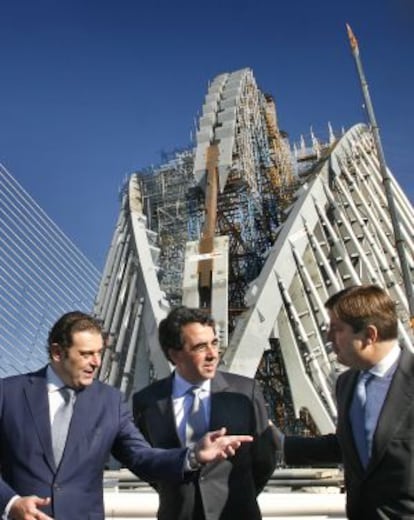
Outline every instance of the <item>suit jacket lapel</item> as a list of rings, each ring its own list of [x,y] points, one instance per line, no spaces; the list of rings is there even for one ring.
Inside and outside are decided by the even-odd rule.
[[[228,424],[231,416],[227,407],[223,403],[222,395],[229,387],[229,385],[221,372],[217,371],[215,376],[211,382],[211,401],[210,420],[209,431],[214,431],[219,429]],[[204,476],[210,472],[219,465],[224,463],[221,461],[216,461],[204,465],[201,472]]]
[[[41,370],[29,376],[25,388],[25,392],[37,436],[42,447],[47,461],[52,471],[55,471],[55,466],[52,449],[49,405],[47,388],[46,373],[46,367]]]
[[[60,467],[63,465],[66,459],[71,457],[71,452],[78,444],[84,440],[86,436],[86,432],[91,432],[96,433],[91,426],[95,421],[95,410],[97,409],[93,404],[99,402],[98,387],[94,382],[92,385],[85,388],[77,393],[76,400],[74,406],[73,413],[69,429],[61,464]]]
[[[414,398],[414,381],[413,377],[414,369],[414,356],[407,351],[403,350],[400,358],[399,363],[393,378],[380,415],[374,437],[373,456],[368,467],[370,468],[376,464],[382,457],[388,443],[401,422],[404,418],[406,413],[411,406]]]
[[[178,434],[172,400],[172,392],[173,374],[171,376],[161,381],[158,389],[157,402],[157,406],[159,414],[159,418],[160,422],[159,427],[164,430],[164,438],[166,445],[173,447],[181,447],[182,443]]]
[[[227,390],[229,386],[225,378],[221,372],[217,371],[215,376],[212,380],[211,385],[211,403],[210,426],[210,430],[214,431],[222,427],[223,425],[228,423],[229,417],[229,410],[222,406],[222,401],[220,398],[220,393]]]
[[[351,422],[349,414],[355,386],[357,381],[359,372],[355,370],[351,370],[344,378],[342,385],[344,385],[337,391],[338,399],[338,415],[340,419],[339,422],[343,429],[342,435],[343,439],[341,443],[342,450],[347,453],[345,457],[355,468],[356,471],[362,472],[364,469],[361,463],[354,439]]]

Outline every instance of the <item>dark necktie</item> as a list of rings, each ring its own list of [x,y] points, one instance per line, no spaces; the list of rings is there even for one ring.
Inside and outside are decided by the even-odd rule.
[[[67,387],[63,387],[59,389],[64,401],[57,410],[52,423],[52,446],[56,467],[58,466],[61,460],[65,446],[67,436],[72,416],[75,399],[75,391],[71,388]]]
[[[369,404],[367,401],[367,387],[374,377],[374,375],[369,372],[364,372],[360,377],[356,386],[351,407],[351,420],[354,437],[358,452],[363,466],[366,467],[370,456],[369,450],[367,424],[366,417],[367,407]]]
[[[192,444],[198,441],[206,432],[206,424],[204,411],[200,396],[201,388],[194,386],[189,389],[187,393],[192,396],[192,401],[187,418],[186,425],[186,445]]]

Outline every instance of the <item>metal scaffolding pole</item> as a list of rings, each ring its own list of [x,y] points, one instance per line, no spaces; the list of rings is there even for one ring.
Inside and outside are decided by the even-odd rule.
[[[414,300],[413,285],[408,264],[404,245],[404,241],[400,226],[400,221],[392,190],[391,179],[388,172],[378,126],[376,120],[374,111],[370,96],[367,82],[365,76],[360,57],[358,43],[352,31],[351,27],[347,24],[347,30],[361,85],[366,108],[371,127],[380,167],[385,192],[392,223],[395,239],[395,243],[401,267],[402,276],[408,302],[410,315],[411,327],[414,328]]]

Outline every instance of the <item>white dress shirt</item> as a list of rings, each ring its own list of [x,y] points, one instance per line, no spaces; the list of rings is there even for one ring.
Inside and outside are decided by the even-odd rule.
[[[395,341],[394,345],[388,354],[380,361],[373,367],[368,371],[373,374],[377,377],[383,377],[394,364],[396,368],[396,363],[399,358],[401,354],[401,349],[397,341]]]
[[[208,426],[210,422],[211,400],[211,380],[206,380],[199,383],[201,384],[194,385],[183,378],[175,371],[173,379],[172,397],[177,433],[184,447],[186,442],[185,428],[186,426],[186,419],[190,411],[192,403],[192,397],[188,390],[194,386],[198,386],[201,388],[200,395],[201,404],[205,415],[205,422]]]
[[[46,376],[48,395],[50,424],[52,425],[54,417],[58,408],[64,403],[64,399],[61,392],[58,391],[63,387],[66,386],[53,369],[50,365],[47,368]]]

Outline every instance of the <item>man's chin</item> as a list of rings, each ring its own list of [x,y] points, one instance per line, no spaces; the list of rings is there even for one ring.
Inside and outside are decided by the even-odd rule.
[[[92,377],[86,377],[82,379],[79,383],[79,386],[82,387],[90,386],[92,384],[94,380],[94,376],[90,376]]]
[[[215,377],[216,373],[216,369],[211,369],[213,370],[205,370],[203,374],[203,377],[206,379],[213,379]]]

